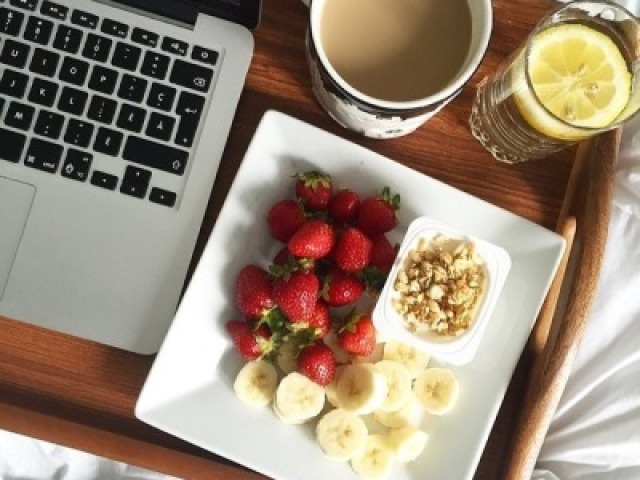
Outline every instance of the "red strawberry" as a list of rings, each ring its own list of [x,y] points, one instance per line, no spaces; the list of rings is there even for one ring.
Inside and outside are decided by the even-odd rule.
[[[400,205],[400,198],[398,194],[392,195],[388,187],[385,187],[380,195],[365,198],[362,202],[356,220],[356,226],[366,234],[372,237],[378,234],[387,232],[393,229],[397,224],[397,219],[395,213]]]
[[[272,287],[269,275],[265,270],[258,266],[250,264],[243,267],[236,278],[235,287],[235,299],[238,310],[244,315],[253,318],[260,317],[264,315],[276,305],[272,295]]]
[[[391,269],[395,260],[397,253],[396,249],[384,234],[380,234],[372,237],[372,248],[371,253],[370,266],[374,267],[387,274]]]
[[[304,206],[313,211],[322,210],[327,208],[332,192],[332,184],[330,176],[321,172],[315,171],[302,172],[295,175],[296,181],[295,188],[296,194]]]
[[[347,352],[353,355],[364,357],[369,355],[374,351],[376,344],[376,331],[369,314],[358,314],[351,312],[345,322],[338,332],[338,341],[341,347]]]
[[[349,227],[340,234],[336,243],[333,255],[336,265],[344,271],[351,272],[361,270],[369,264],[371,256],[372,242],[367,236],[355,227]]]
[[[358,300],[364,292],[366,287],[363,281],[351,273],[344,272],[338,269],[332,269],[324,278],[324,282],[321,294],[321,298],[326,301],[329,306],[336,307],[347,305]]]
[[[329,202],[328,208],[330,217],[337,223],[348,224],[354,221],[360,207],[360,199],[358,194],[352,190],[348,189],[342,189],[333,195],[333,196]]]
[[[322,300],[318,300],[315,307],[313,314],[308,321],[308,324],[310,328],[314,329],[315,338],[320,339],[324,338],[328,334],[331,327],[331,320],[328,305]]]
[[[330,384],[335,377],[336,369],[336,363],[335,356],[331,349],[324,343],[320,342],[311,344],[300,351],[297,361],[297,368],[300,373],[306,376],[314,382],[322,386],[326,386]]]
[[[316,259],[326,256],[332,250],[335,240],[335,233],[329,224],[319,219],[310,219],[305,222],[293,235],[289,241],[288,246],[290,253],[295,256]]]
[[[291,237],[295,232],[305,221],[306,217],[303,209],[300,204],[292,200],[281,200],[273,205],[270,209],[267,216],[267,222],[269,230],[272,236],[278,240],[284,243],[288,242]]]
[[[273,290],[273,298],[287,318],[293,323],[307,321],[312,317],[316,304],[319,287],[319,283],[318,279],[314,273],[292,272],[284,275],[274,281]]]
[[[242,357],[247,360],[255,360],[270,354],[273,348],[273,344],[270,339],[271,334],[267,327],[263,325],[254,330],[251,324],[244,321],[236,320],[230,320],[225,326],[237,350]]]

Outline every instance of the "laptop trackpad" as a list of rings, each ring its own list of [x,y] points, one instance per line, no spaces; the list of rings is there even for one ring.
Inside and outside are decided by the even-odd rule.
[[[5,177],[0,177],[0,300],[2,299],[17,250],[21,240],[36,190],[34,186],[9,179]]]

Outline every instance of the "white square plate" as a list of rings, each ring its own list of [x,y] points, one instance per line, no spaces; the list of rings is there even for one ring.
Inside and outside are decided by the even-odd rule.
[[[462,367],[453,367],[462,388],[456,408],[446,416],[435,419],[428,425],[429,443],[423,455],[414,463],[394,466],[393,480],[418,480],[424,477],[457,480],[472,478],[514,370],[562,255],[564,244],[563,238],[529,221],[433,179],[364,148],[278,112],[266,112],[256,132],[169,331],[136,404],[136,416],[144,422],[268,476],[282,480],[354,480],[358,478],[348,464],[327,460],[314,438],[314,424],[288,425],[281,423],[269,408],[254,410],[242,403],[233,392],[232,383],[242,364],[225,331],[224,324],[236,314],[232,299],[235,274],[249,262],[267,263],[277,248],[267,232],[266,213],[275,201],[292,195],[292,174],[314,168],[331,174],[337,187],[348,186],[363,194],[372,193],[387,185],[401,195],[400,228],[405,228],[417,216],[428,215],[457,229],[503,247],[512,258],[512,267],[474,361]]]

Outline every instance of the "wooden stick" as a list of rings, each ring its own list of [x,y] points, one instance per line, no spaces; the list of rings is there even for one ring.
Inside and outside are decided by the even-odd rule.
[[[535,361],[530,384],[515,434],[513,451],[504,468],[504,477],[508,480],[529,480],[551,421],[567,382],[588,318],[595,293],[607,237],[613,184],[613,168],[619,147],[620,131],[616,130],[592,139],[590,143],[584,180],[586,186],[584,196],[575,201],[578,227],[569,266],[571,274],[567,286],[569,290],[564,315],[556,316],[559,322],[556,336],[548,339],[541,355]]]

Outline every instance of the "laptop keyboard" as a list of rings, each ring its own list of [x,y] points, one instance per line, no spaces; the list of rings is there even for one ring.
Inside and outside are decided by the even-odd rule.
[[[179,193],[161,182],[163,174],[184,175],[209,91],[213,84],[219,52],[122,23],[49,1],[37,0],[0,0],[0,159],[87,184],[147,200],[170,208],[176,204]],[[94,161],[98,153],[124,164],[118,168],[102,168]]]

